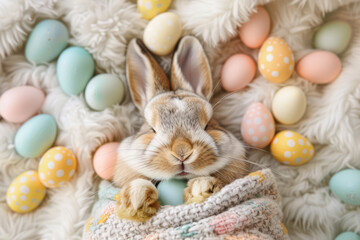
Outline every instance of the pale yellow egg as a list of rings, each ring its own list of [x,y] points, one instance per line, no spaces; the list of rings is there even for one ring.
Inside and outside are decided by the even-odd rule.
[[[143,18],[149,20],[156,16],[158,14],[166,11],[169,7],[171,3],[171,0],[138,0],[137,3],[138,10],[142,15]]]
[[[34,171],[26,171],[15,178],[8,188],[6,197],[6,201],[9,207],[14,211],[20,213],[26,213],[31,211],[38,207],[44,198],[46,193],[46,188],[41,183],[39,177],[38,172]]]
[[[290,77],[294,70],[294,56],[291,50],[287,44],[282,38],[278,37],[269,37],[263,44],[261,48],[259,53],[258,66],[260,73],[269,81],[275,83],[281,83],[286,81]]]
[[[40,162],[38,171],[40,176],[40,179],[43,184],[44,185],[49,188],[55,188],[60,186],[71,179],[76,171],[77,163],[76,159],[74,155],[71,151],[64,147],[58,146],[60,147],[54,147],[48,150],[43,156]]]
[[[270,146],[270,150],[275,159],[282,163],[282,164],[296,166],[301,165],[309,161],[314,155],[314,148],[310,141],[306,138],[299,134],[293,131],[285,130],[287,131],[282,131],[278,133],[274,136],[273,140]]]
[[[144,31],[143,39],[144,43],[149,50],[153,53],[161,56],[166,55],[171,53],[175,47],[182,34],[182,24],[179,18],[175,13],[167,12],[160,14],[150,21]]]

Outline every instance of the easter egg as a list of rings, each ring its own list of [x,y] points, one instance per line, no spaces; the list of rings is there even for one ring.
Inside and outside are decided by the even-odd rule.
[[[336,20],[327,23],[321,26],[316,32],[313,39],[313,44],[314,48],[323,50],[330,51],[336,54],[340,54],[344,52],[348,46],[350,42],[352,34],[352,29],[349,23],[340,20]]]
[[[27,41],[25,49],[25,56],[28,61],[33,62],[37,64],[50,62],[56,58],[67,45],[69,38],[69,34],[67,29],[65,25],[59,21],[50,19],[48,20],[44,20],[37,24],[31,33]]]
[[[52,146],[55,141],[57,133],[57,127],[56,120],[51,115],[45,114],[41,114],[32,118],[27,121],[20,127],[16,133],[14,141],[15,148],[18,154],[24,157],[40,157],[46,150]]]
[[[3,93],[0,100],[0,114],[6,121],[14,123],[20,123],[24,122],[29,119],[37,113],[39,112],[45,100],[45,96],[44,92],[37,88],[30,86],[21,86],[19,87],[15,87],[8,90]]]
[[[272,142],[271,141],[270,150],[275,159],[283,164],[295,166],[301,165],[309,161],[313,157],[314,153],[314,148],[310,141],[301,135],[295,132],[291,131],[281,131],[275,135]]]
[[[318,84],[324,84],[329,83],[335,80],[341,72],[342,65],[340,59],[334,53],[326,51],[316,51],[306,55],[300,59],[296,66],[296,71],[299,76],[311,82]]]
[[[166,11],[169,7],[171,3],[171,0],[138,0],[137,2],[137,6],[138,10],[142,15],[143,18],[147,20],[149,20],[156,16],[158,14]]]
[[[344,232],[338,235],[335,239],[336,240],[360,240],[360,235],[357,234],[353,232],[347,231],[348,232]]]
[[[257,12],[251,16],[250,17],[249,21],[243,24],[239,30],[239,36],[242,41],[247,47],[252,48],[259,48],[268,36],[270,31],[270,26],[271,24],[270,17],[266,9],[261,6],[257,6]]]
[[[254,61],[250,56],[243,54],[236,54],[228,58],[224,64],[221,71],[221,83],[224,89],[228,91],[237,91],[241,89],[246,87],[253,79],[256,73],[256,65]]]
[[[275,123],[272,115],[268,109],[261,103],[253,103],[246,111],[245,115],[242,121],[241,127],[241,131],[244,141],[248,144],[255,147],[262,148],[267,146],[271,141],[275,133]]]
[[[147,48],[153,53],[161,56],[166,55],[172,52],[176,45],[182,34],[182,24],[178,16],[175,13],[168,12],[162,13],[158,15],[151,20],[146,27],[144,31],[143,37],[143,41]]]
[[[103,145],[98,148],[93,158],[93,166],[96,173],[102,178],[108,180],[112,179],[114,173],[114,169],[117,159],[117,151],[119,146],[119,142],[111,142]]]
[[[34,171],[26,171],[15,178],[9,186],[7,191],[6,198],[7,205],[14,211],[18,213],[26,213],[31,211],[38,207],[44,198],[46,193],[46,189],[41,183],[39,177],[38,172]]]
[[[40,161],[38,170],[41,182],[45,186],[49,188],[56,188],[62,185],[66,182],[70,180],[73,176],[76,170],[77,165],[77,161],[74,155],[71,151],[64,147],[58,146],[59,147],[54,147],[48,150],[43,156]]]
[[[123,82],[116,76],[112,74],[99,74],[91,79],[86,87],[85,92],[85,99],[87,103],[92,109],[100,111],[112,106],[113,105],[121,102],[124,96],[124,89]]]
[[[93,58],[88,51],[81,47],[70,47],[63,51],[58,59],[56,69],[58,81],[60,86],[65,93],[69,95],[79,95],[85,88],[88,82],[93,75],[95,67]]]
[[[282,38],[278,37],[270,37],[265,41],[260,49],[258,63],[258,67],[261,74],[269,81],[273,83],[281,83],[286,81],[290,77],[293,72],[294,68],[294,56],[291,50],[287,44]]]
[[[185,187],[186,189],[187,181],[183,179],[170,179],[168,180],[162,181],[157,185],[159,200],[161,205],[170,205],[174,206],[183,204],[184,202],[183,194]]]
[[[304,92],[299,88],[295,86],[286,86],[277,91],[274,96],[272,103],[272,111],[277,121],[284,124],[293,124],[299,121],[303,116],[306,110],[307,101]]]
[[[335,196],[346,203],[353,205],[359,206],[360,204],[360,170],[352,169],[346,169],[340,171],[331,177],[329,185],[332,192]]]

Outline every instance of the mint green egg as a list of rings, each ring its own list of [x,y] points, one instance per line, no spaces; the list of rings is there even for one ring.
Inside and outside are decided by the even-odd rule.
[[[338,235],[335,239],[336,240],[360,240],[360,235],[357,234],[353,232],[347,231],[348,232],[344,232]]]
[[[56,121],[53,116],[46,114],[40,114],[30,119],[23,124],[18,130],[15,136],[14,142],[15,148],[18,154],[24,157],[40,157],[52,146],[55,141],[57,133],[57,126]]]
[[[338,198],[346,203],[353,205],[360,205],[360,170],[352,169],[346,169],[340,171],[331,177],[329,184],[331,190],[334,195]]]
[[[62,22],[55,20],[44,20],[37,24],[31,33],[27,41],[25,49],[25,56],[28,61],[36,63],[36,64],[47,63],[55,59],[67,45],[69,39],[69,35],[68,31],[66,27]]]
[[[95,66],[94,61],[90,53],[83,48],[74,46],[75,47],[70,47],[64,50],[59,57],[57,62],[56,71],[59,84],[63,91],[68,95],[78,95],[83,92],[88,82],[94,74]]]
[[[352,29],[349,23],[344,21],[336,20],[327,23],[320,27],[314,35],[313,42],[314,48],[328,51],[332,52],[336,54],[340,54],[345,51],[349,44],[351,39],[352,33]]]
[[[120,103],[123,99],[124,95],[124,86],[122,81],[116,76],[112,74],[99,74],[91,79],[86,87],[85,92],[85,99],[90,108],[95,109],[93,110],[101,111],[107,108],[112,106],[112,105]]]
[[[183,196],[184,188],[185,190],[187,184],[187,180],[181,179],[168,179],[170,180],[161,181],[157,186],[160,204],[164,206],[165,205],[170,205],[174,206],[183,204],[184,202]]]

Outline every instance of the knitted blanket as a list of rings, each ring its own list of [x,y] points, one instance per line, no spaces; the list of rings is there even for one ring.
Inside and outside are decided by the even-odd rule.
[[[88,240],[103,239],[144,239],[148,240],[173,239],[245,239],[250,240],[275,239],[279,240],[284,239],[289,239],[286,228],[281,222],[282,216],[280,205],[281,200],[276,186],[274,177],[269,169],[254,172],[243,178],[237,180],[221,189],[219,192],[210,197],[202,203],[176,206],[162,206],[159,210],[156,215],[146,222],[138,222],[120,219],[116,216],[116,200],[118,196],[119,189],[114,187],[108,182],[103,182],[100,186],[98,202],[94,206],[92,215],[89,219],[84,230],[83,239]]]

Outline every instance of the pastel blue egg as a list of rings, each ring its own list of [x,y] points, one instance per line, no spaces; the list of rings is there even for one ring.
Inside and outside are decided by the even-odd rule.
[[[68,31],[66,27],[62,22],[55,20],[43,20],[35,26],[28,39],[26,44],[25,51],[25,56],[28,61],[36,63],[36,64],[47,63],[55,59],[67,45],[69,39],[69,35]]]
[[[18,154],[24,157],[39,157],[43,155],[53,144],[56,138],[57,132],[57,127],[56,120],[51,115],[45,114],[40,114],[30,119],[23,124],[18,130],[15,136],[14,142],[15,148]]]
[[[314,35],[313,42],[314,48],[332,52],[336,54],[340,54],[345,51],[349,44],[351,39],[352,33],[352,29],[349,23],[340,20],[336,20],[327,23],[321,26]]]
[[[57,62],[57,69],[56,67],[58,81],[60,86],[64,92],[68,95],[78,95],[83,92],[89,80],[90,80],[94,73],[95,66],[94,61],[90,53],[83,48],[74,46],[66,49],[61,54]]]
[[[174,206],[183,204],[184,202],[183,196],[184,188],[185,190],[187,184],[187,180],[179,179],[168,179],[170,180],[161,181],[157,186],[160,204],[164,206],[165,205],[170,205]]]
[[[357,234],[353,232],[347,231],[348,232],[344,232],[338,235],[335,239],[336,240],[360,240],[360,235]]]
[[[101,111],[115,104],[119,103],[123,100],[124,94],[124,86],[122,81],[116,76],[112,74],[99,74],[92,78],[86,87],[85,92],[85,99],[90,108],[96,110]]]
[[[360,205],[360,170],[352,169],[346,169],[340,171],[333,176],[331,177],[329,185],[331,190],[335,196],[346,203],[353,205]]]

